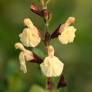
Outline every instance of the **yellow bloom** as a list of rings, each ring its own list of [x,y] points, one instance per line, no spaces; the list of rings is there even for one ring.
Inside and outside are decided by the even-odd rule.
[[[40,43],[41,39],[39,35],[39,30],[35,27],[30,19],[26,18],[25,20],[24,18],[24,24],[29,28],[25,28],[21,34],[19,34],[20,40],[26,47],[35,47]]]
[[[20,67],[20,68],[25,74],[27,72],[26,63],[26,61],[32,61],[30,60],[34,59],[33,53],[30,51],[24,48],[24,46],[20,43],[16,43],[15,46],[16,49],[20,49],[21,51],[19,55]]]
[[[69,17],[67,21],[66,20],[65,24],[61,25],[60,30],[59,28],[60,36],[59,34],[58,38],[62,44],[66,44],[71,43],[74,41],[76,29],[75,30],[74,26],[70,26],[71,24],[75,22],[75,18],[73,17]]]
[[[62,31],[61,35],[58,36],[58,38],[62,44],[66,44],[71,43],[74,41],[76,29],[72,26],[70,26],[65,28],[64,27],[63,33]]]
[[[48,46],[48,56],[44,59],[43,63],[40,64],[41,70],[45,76],[49,77],[53,77],[60,76],[63,70],[64,64],[55,56],[54,55],[54,48],[52,46]]]

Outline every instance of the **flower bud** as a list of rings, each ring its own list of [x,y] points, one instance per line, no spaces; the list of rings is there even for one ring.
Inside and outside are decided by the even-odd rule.
[[[37,5],[33,4],[31,6],[31,11],[36,14],[40,16],[44,16],[43,15],[41,11],[38,7]]]
[[[65,87],[67,86],[66,82],[65,82],[63,74],[62,76],[61,74],[59,82],[57,86],[58,88]]]
[[[51,35],[50,39],[54,39],[55,38],[59,36],[57,35],[60,35],[59,31],[61,24],[57,27],[57,28]]]
[[[42,12],[44,19],[45,22],[49,20],[50,16],[48,9],[46,8],[47,9],[43,9]]]

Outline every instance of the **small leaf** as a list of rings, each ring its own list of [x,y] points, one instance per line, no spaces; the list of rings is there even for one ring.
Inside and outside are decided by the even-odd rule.
[[[42,58],[46,57],[45,56],[45,53],[40,49],[36,48],[35,47],[32,51],[38,56]]]

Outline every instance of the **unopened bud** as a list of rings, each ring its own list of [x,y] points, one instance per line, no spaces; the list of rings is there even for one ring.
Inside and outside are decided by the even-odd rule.
[[[62,74],[61,76],[57,87],[59,88],[68,86],[67,85],[64,79],[64,76]]]
[[[36,14],[40,16],[42,16],[42,13],[38,6],[34,4],[32,4],[31,7],[31,11]]]
[[[54,39],[55,38],[59,36],[57,35],[60,35],[59,31],[61,24],[57,27],[57,28],[51,35],[50,39]]]
[[[49,20],[50,16],[48,15],[50,15],[48,9],[43,9],[42,12],[44,19],[45,22]]]

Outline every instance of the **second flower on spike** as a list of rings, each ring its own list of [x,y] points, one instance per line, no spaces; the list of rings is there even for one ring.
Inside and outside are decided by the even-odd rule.
[[[39,31],[35,25],[34,27],[34,25],[30,19],[29,18],[25,18],[24,21],[25,26],[27,26],[27,29],[26,27],[20,35],[19,33],[20,41],[27,47],[35,47],[40,43],[41,39]]]

